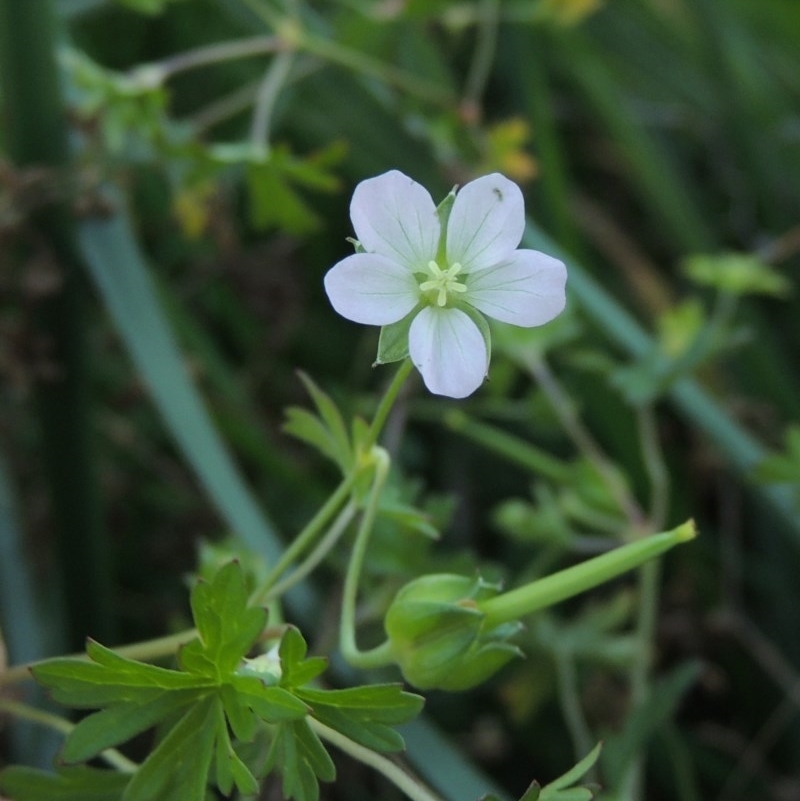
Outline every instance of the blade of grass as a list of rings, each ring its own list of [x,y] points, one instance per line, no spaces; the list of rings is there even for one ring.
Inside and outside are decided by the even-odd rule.
[[[79,227],[79,242],[89,272],[134,362],[150,389],[152,396],[170,431],[214,504],[232,530],[250,548],[274,561],[283,549],[273,527],[250,492],[231,456],[217,433],[199,393],[191,382],[158,298],[145,261],[130,227],[123,199],[116,193],[111,196],[116,213],[109,217],[85,219]]]
[[[65,203],[45,202],[29,221],[38,239],[21,258],[41,252],[56,268],[61,285],[39,304],[36,335],[50,350],[51,374],[39,378],[36,389],[37,408],[42,438],[67,609],[71,646],[77,648],[88,634],[113,642],[113,611],[107,543],[104,537],[91,442],[91,404],[85,333],[85,303],[87,299],[71,215]],[[69,158],[64,110],[55,61],[56,25],[50,0],[29,0],[21,4],[12,0],[0,0],[0,87],[4,103],[8,153],[17,168],[43,170],[55,186],[68,186]]]
[[[25,546],[10,475],[4,457],[0,454],[0,626],[7,650],[10,664],[20,664],[44,658],[67,650],[63,622],[58,620],[58,611],[42,604],[41,593],[37,592],[33,565]],[[61,735],[26,722],[16,721],[9,726],[12,759],[43,768],[49,768],[62,741]],[[45,692],[40,688],[28,684],[24,702],[47,706]]]

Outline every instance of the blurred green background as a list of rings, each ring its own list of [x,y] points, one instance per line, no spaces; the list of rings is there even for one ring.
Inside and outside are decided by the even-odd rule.
[[[526,337],[499,330],[488,385],[464,404],[433,400],[418,386],[389,431],[404,476],[397,494],[420,505],[445,536],[437,546],[401,528],[379,536],[368,579],[378,599],[421,571],[483,568],[511,585],[608,546],[627,523],[589,468],[550,477],[522,457],[521,441],[564,461],[577,453],[544,385],[551,375],[610,466],[663,528],[694,516],[702,537],[665,559],[648,693],[632,704],[629,689],[637,595],[626,582],[532,620],[521,643],[528,656],[476,693],[429,698],[431,728],[408,734],[411,757],[422,774],[439,770],[445,798],[477,797],[475,768],[516,798],[534,777],[546,782],[574,763],[585,740],[608,739],[599,781],[612,789],[625,764],[646,753],[646,783],[639,798],[681,800],[800,799],[800,582],[800,307],[800,5],[794,0],[285,0],[2,0],[0,22],[0,610],[11,664],[80,648],[87,633],[111,645],[159,635],[187,621],[186,576],[197,568],[197,544],[236,534],[243,546],[267,559],[308,519],[336,480],[332,468],[280,430],[286,404],[307,404],[296,370],[306,371],[348,411],[368,413],[389,369],[371,369],[378,334],[336,317],[323,294],[323,273],[351,250],[348,202],[356,182],[389,169],[403,170],[441,198],[452,186],[497,170],[523,185],[531,224],[524,243],[563,256],[570,272],[569,311],[547,331]],[[289,606],[319,651],[330,647],[335,616],[311,613],[315,598],[335,597],[339,564],[334,559],[313,587]],[[395,798],[364,771],[343,762],[329,798]],[[47,745],[4,730],[6,758],[46,762]],[[640,426],[650,424],[664,453],[654,470]],[[504,453],[497,432],[515,437]]]

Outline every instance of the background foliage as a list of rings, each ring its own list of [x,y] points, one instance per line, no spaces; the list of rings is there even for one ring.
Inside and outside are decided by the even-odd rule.
[[[380,528],[366,575],[375,619],[395,589],[424,570],[469,570],[475,565],[512,585],[607,546],[629,523],[596,465],[623,477],[635,502],[666,527],[694,515],[703,537],[666,560],[655,636],[656,664],[646,703],[630,704],[629,685],[638,597],[628,583],[531,619],[519,642],[528,657],[470,696],[430,695],[425,721],[405,734],[412,762],[448,798],[474,798],[491,785],[518,798],[534,776],[545,783],[567,770],[602,734],[607,740],[599,778],[610,788],[640,750],[647,751],[647,799],[792,799],[800,793],[797,634],[800,478],[797,273],[800,242],[800,7],[792,0],[491,0],[272,2],[265,0],[57,0],[54,28],[70,131],[61,148],[44,123],[26,135],[5,124],[43,92],[4,72],[0,175],[0,443],[0,608],[11,664],[77,649],[87,632],[109,645],[157,636],[189,621],[185,574],[197,568],[197,544],[236,535],[259,567],[325,498],[336,477],[329,464],[282,431],[285,406],[307,405],[299,367],[349,412],[367,410],[387,374],[371,368],[377,335],[334,316],[322,291],[323,272],[350,251],[347,206],[355,182],[395,167],[441,196],[475,175],[498,169],[524,186],[531,220],[526,243],[563,256],[570,267],[570,310],[550,328],[530,336],[498,331],[490,382],[469,402],[448,404],[415,391],[386,433],[402,468],[393,522]],[[289,610],[315,653],[330,651],[341,562],[333,557],[321,577],[290,594]],[[47,765],[53,747],[37,731],[21,728],[3,739],[9,758]],[[330,796],[352,799],[390,792],[368,773],[343,761]],[[27,47],[20,5],[7,0],[2,55]],[[667,478],[641,435],[648,425],[662,447]],[[425,538],[426,527],[446,533],[438,545]],[[69,202],[71,214],[48,211],[52,202]],[[224,558],[206,547],[200,565]],[[30,14],[46,14],[49,4],[34,0]],[[424,519],[406,514],[411,502],[425,510]],[[64,368],[78,383],[63,387]]]

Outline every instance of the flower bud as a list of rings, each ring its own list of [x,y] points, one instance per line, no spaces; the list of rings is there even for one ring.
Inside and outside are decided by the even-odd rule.
[[[518,648],[503,641],[520,629],[519,623],[500,625],[489,631],[483,631],[484,614],[478,606],[479,602],[495,596],[500,588],[484,581],[479,577],[472,578],[449,574],[425,575],[409,583],[398,592],[387,613],[384,626],[396,661],[407,681],[419,689],[465,690],[486,680],[514,657],[521,654]]]

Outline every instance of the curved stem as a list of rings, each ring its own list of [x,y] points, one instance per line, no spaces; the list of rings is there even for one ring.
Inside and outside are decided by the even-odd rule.
[[[350,475],[346,476],[334,492],[287,548],[267,576],[261,586],[251,596],[251,604],[256,605],[263,603],[265,598],[271,595],[270,591],[281,575],[311,543],[318,535],[343,503],[351,491],[356,475],[354,470]]]
[[[499,17],[499,0],[482,0],[480,7],[480,17],[475,50],[466,81],[462,105],[469,114],[479,115],[481,98],[490,74],[496,48]]]
[[[389,780],[409,798],[413,801],[442,801],[441,797],[437,795],[415,778],[389,759],[349,739],[339,732],[310,717],[308,721],[311,727],[318,735],[349,755],[366,765],[376,770]]]
[[[644,522],[644,516],[637,503],[620,477],[613,465],[581,421],[575,411],[573,402],[561,386],[543,359],[532,360],[528,367],[542,390],[548,398],[553,409],[565,430],[581,453],[593,464],[603,478],[616,501],[630,523],[636,528],[641,528]]]
[[[378,406],[369,429],[365,447],[370,447],[376,443],[400,390],[413,369],[413,362],[408,358],[403,361]]]
[[[495,597],[479,603],[478,607],[485,615],[483,627],[487,630],[552,605],[605,582],[663,553],[678,544],[692,539],[697,535],[693,522],[689,521],[671,531],[653,535],[622,546],[599,556]]]
[[[348,565],[343,592],[340,626],[340,648],[343,655],[350,664],[365,669],[383,666],[392,663],[392,650],[388,641],[368,651],[362,651],[357,647],[355,631],[356,606],[359,580],[369,540],[373,527],[381,495],[389,470],[389,457],[386,451],[378,447],[373,447],[372,453],[374,468],[373,482],[365,511],[364,511]]]
[[[0,711],[4,711],[17,718],[33,722],[67,735],[74,730],[75,725],[59,716],[33,708],[25,704],[6,699],[0,698]],[[115,749],[106,749],[99,754],[107,763],[122,773],[135,773],[139,766]]]
[[[279,92],[286,82],[290,72],[294,56],[292,51],[288,50],[278,54],[270,65],[259,88],[255,103],[250,135],[251,143],[257,148],[262,150],[266,157],[269,153],[269,144],[272,116]]]
[[[666,523],[667,512],[669,499],[669,475],[664,460],[659,438],[654,410],[650,404],[636,409],[644,464],[650,481],[651,493],[649,516],[650,523],[652,530],[660,530]]]
[[[323,538],[297,569],[281,581],[272,586],[263,597],[262,603],[267,603],[271,600],[279,598],[293,586],[299,582],[317,566],[339,540],[346,529],[355,516],[357,509],[356,505],[351,501],[346,505]]]
[[[273,53],[283,48],[284,44],[278,36],[267,35],[229,41],[198,48],[172,56],[160,62],[142,65],[134,69],[133,74],[134,78],[140,75],[148,76],[152,74],[160,83],[179,73],[231,60]]]

